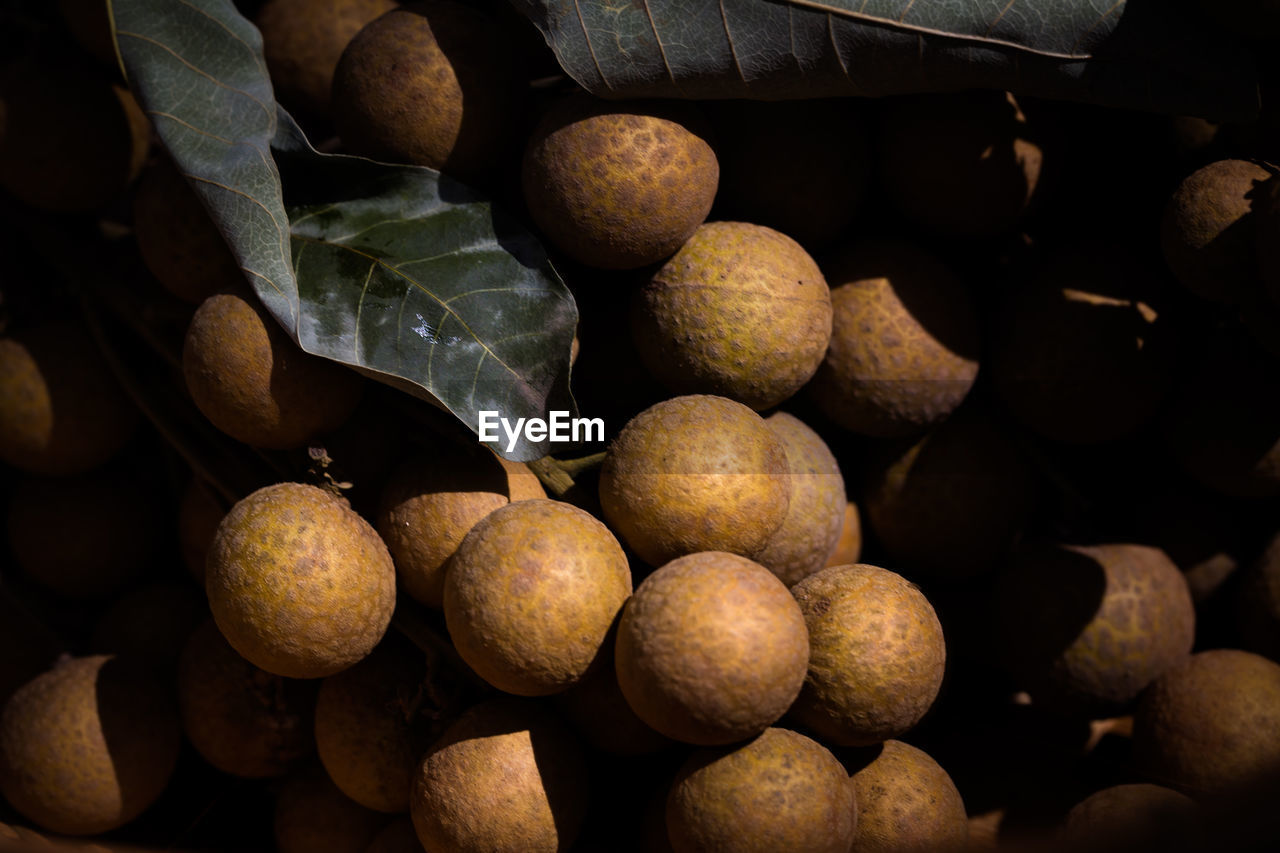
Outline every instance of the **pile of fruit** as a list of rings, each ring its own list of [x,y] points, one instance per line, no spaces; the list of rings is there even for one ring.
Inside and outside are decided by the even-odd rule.
[[[303,351],[312,323],[364,335],[366,316],[300,314],[287,329],[233,229],[160,129],[177,121],[121,76],[131,50],[100,0],[7,4],[0,89],[0,459],[6,524],[0,580],[0,850],[368,852],[725,851],[1267,850],[1279,846],[1280,742],[1280,115],[1270,103],[1280,26],[1274,3],[1239,3],[1262,55],[1263,106],[1255,117],[1217,122],[986,90],[813,100],[601,99],[566,75],[536,29],[504,2],[319,0],[178,3],[252,20],[275,96],[319,150],[439,171],[440,210],[476,189],[541,242],[577,316],[574,340],[546,362],[576,399],[574,436],[523,462],[401,375]],[[517,301],[486,303],[485,356],[499,361],[530,329]],[[388,328],[416,333],[445,365],[458,338],[419,317]],[[498,251],[480,236],[449,256],[459,275],[479,275],[468,253]],[[285,183],[323,215],[326,185]],[[224,75],[216,50],[181,60]],[[292,258],[301,280],[304,241],[295,230]]]

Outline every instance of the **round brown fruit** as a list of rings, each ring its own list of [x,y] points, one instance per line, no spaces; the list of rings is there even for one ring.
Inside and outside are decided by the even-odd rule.
[[[395,605],[395,569],[388,551],[371,526],[340,499],[319,488],[296,483],[282,483],[262,488],[236,503],[220,525],[209,553],[205,584],[215,622],[235,650],[256,666],[274,674],[295,678],[317,678],[337,673],[365,657],[385,634]]]
[[[615,644],[615,665],[620,687],[636,714],[654,729],[674,739],[700,745],[723,745],[755,736],[781,717],[799,694],[809,657],[809,644],[802,612],[781,581],[764,567],[748,559],[723,552],[703,552],[676,559],[645,578],[623,610]]]
[[[1066,816],[1058,838],[1070,849],[1108,851],[1151,851],[1175,849],[1202,849],[1203,818],[1195,802],[1185,795],[1161,786],[1143,783],[1114,785],[1096,792],[1075,805]]]
[[[969,840],[967,815],[964,801],[948,773],[926,753],[915,747],[897,740],[887,740],[875,750],[874,756],[850,775],[858,801],[858,822],[853,849],[863,853],[956,853],[965,849]]]
[[[312,764],[291,776],[282,787],[276,800],[273,827],[277,853],[362,853],[389,820],[387,815],[367,809],[345,796],[330,779],[322,766]]]

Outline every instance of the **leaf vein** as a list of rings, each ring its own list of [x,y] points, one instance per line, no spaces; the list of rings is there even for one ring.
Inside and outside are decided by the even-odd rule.
[[[258,98],[248,91],[226,84],[192,63],[168,46],[157,40],[142,34],[126,31],[118,31],[117,36],[127,36],[153,45],[169,53],[183,65],[193,72],[209,81],[218,87],[243,96],[257,105],[268,116],[268,125],[274,127],[274,110],[269,108]]]

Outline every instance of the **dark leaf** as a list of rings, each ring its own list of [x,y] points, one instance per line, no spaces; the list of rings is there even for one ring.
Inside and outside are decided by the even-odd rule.
[[[1194,14],[1194,4],[1152,0],[817,0],[633,0],[608,4],[573,0],[512,0],[542,31],[567,73],[595,95],[617,98],[655,97],[780,99],[845,95],[872,96],[980,88],[1003,89],[1022,94],[1221,119],[1251,117],[1258,109],[1257,79],[1247,51]]]

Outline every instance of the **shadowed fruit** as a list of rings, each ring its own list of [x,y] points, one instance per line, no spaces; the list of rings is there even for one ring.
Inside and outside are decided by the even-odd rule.
[[[807,253],[792,238],[766,227],[740,222],[704,222],[636,294],[631,311],[631,327],[636,346],[649,372],[676,393],[707,393],[732,398],[760,411],[791,397],[811,377],[821,361],[831,335],[831,296],[821,271]]]
[[[1274,304],[1280,305],[1280,176],[1274,176],[1258,189],[1254,205],[1256,236],[1255,240],[1258,270],[1265,291]]]
[[[273,826],[277,853],[362,853],[389,821],[389,816],[366,808],[349,799],[337,788],[321,766],[313,764],[290,777],[281,790],[276,801]]]
[[[1237,593],[1237,608],[1239,631],[1245,647],[1280,663],[1280,535],[1275,535],[1270,540],[1260,556],[1245,573]]]
[[[203,589],[204,586],[207,553],[221,521],[226,515],[226,508],[215,494],[212,486],[204,483],[193,477],[184,490],[178,506],[178,540],[183,561],[189,573]]]
[[[782,716],[800,691],[809,657],[809,645],[803,614],[781,581],[764,567],[748,559],[723,552],[701,552],[674,560],[645,578],[623,610],[615,644],[615,667],[622,692],[637,715],[654,729],[674,739],[700,745],[721,745],[755,736]]]
[[[445,578],[444,609],[449,634],[462,658],[485,680],[504,691],[529,697],[560,692],[578,683],[595,663],[618,613],[632,591],[630,568],[621,547],[607,527],[588,513],[569,504],[550,500],[527,500],[496,509],[470,530],[452,559]]]
[[[819,435],[798,418],[784,412],[777,412],[766,418],[766,424],[783,441],[790,471],[791,493],[787,517],[755,559],[772,571],[788,586],[825,567],[839,540],[847,517],[847,504],[844,481],[834,455]],[[853,518],[856,527],[856,509]]]
[[[97,656],[64,660],[14,693],[0,712],[0,791],[11,805],[30,820],[51,831],[71,835],[97,834],[122,826],[139,815],[158,798],[168,784],[178,757],[181,735],[177,715],[167,690],[140,672],[132,670],[117,657]]]
[[[607,102],[576,95],[555,104],[541,120],[525,150],[522,168],[523,198],[536,225],[558,249],[584,265],[608,269],[632,269],[662,260],[678,250],[708,216],[719,181],[719,167],[704,117],[691,104],[675,101]]]
[[[414,827],[410,818],[406,816],[395,820],[382,829],[365,849],[362,853],[424,853],[423,847],[419,841]]]
[[[586,764],[579,745],[561,723],[538,706],[517,699],[494,699],[472,708],[456,721],[424,757],[415,778],[411,814],[419,839],[426,850],[453,853],[482,850],[497,853],[554,853],[569,850],[585,818],[589,786]]]
[[[1201,849],[1204,820],[1195,802],[1185,795],[1158,785],[1135,783],[1112,786],[1096,792],[1072,807],[1065,819],[1058,838],[1071,849],[1106,851],[1154,851],[1174,849]]]
[[[29,473],[56,475],[81,473],[97,467],[116,454],[133,435],[139,420],[137,410],[116,381],[85,328],[78,323],[58,322],[28,329],[0,340],[0,460]]]
[[[102,612],[90,640],[90,647],[94,652],[120,655],[144,665],[160,678],[171,678],[176,670],[179,657],[188,638],[207,615],[204,597],[186,578],[175,580],[158,580],[134,589],[121,596]]]
[[[238,291],[216,294],[203,302],[193,316],[185,338],[182,362],[186,385],[199,410],[221,431],[256,448],[293,449],[342,424],[352,414],[363,392],[360,375],[332,361],[308,354],[294,343],[254,295]]]
[[[206,587],[214,620],[231,645],[249,661],[271,673],[294,678],[317,678],[337,673],[365,657],[385,634],[395,605],[395,573],[391,557],[371,526],[340,499],[316,487],[295,483],[282,483],[262,488],[235,504],[221,524],[210,548],[206,572]]]
[[[867,564],[827,568],[797,583],[792,592],[804,616],[809,636],[810,653],[807,675],[790,715],[831,744],[862,747],[904,734],[916,725],[933,703],[941,686],[947,656],[942,628],[932,606],[918,588],[895,573]]]
[[[979,335],[977,317],[965,288],[948,268],[922,248],[902,241],[864,242],[823,265],[832,289],[831,297],[834,315],[830,345],[808,388],[819,408],[839,425],[860,434],[884,437],[918,434],[942,420],[964,400],[978,373]]]
[[[245,778],[281,777],[314,751],[313,720],[317,684],[311,682],[288,679],[261,670],[240,656],[227,642],[212,620],[207,620],[189,638],[182,650],[177,677],[177,692],[185,735],[204,759],[222,772]]]
[[[376,526],[394,559],[401,588],[417,601],[436,608],[443,608],[444,580],[449,560],[469,530],[490,512],[513,501],[547,497],[542,486],[525,464],[506,461],[481,448],[465,452],[452,449],[412,459],[397,466],[386,480],[380,497]]]
[[[353,152],[378,159],[429,167],[469,180],[485,180],[498,166],[508,144],[518,101],[513,52],[496,21],[470,5],[450,0],[429,0],[399,6],[365,26],[346,47],[334,73],[332,111],[341,139]]]
[[[855,770],[851,776],[858,803],[858,820],[853,849],[862,853],[957,853],[966,849],[969,839],[965,803],[951,778],[941,766],[922,750],[897,740],[885,740],[871,760]]]
[[[738,853],[769,853],[786,850],[795,853],[848,853],[860,815],[852,781],[839,761],[822,744],[787,729],[769,728],[748,743],[735,747],[697,750],[681,768],[665,802],[668,837],[675,852],[720,851]]]
[[[862,535],[860,518],[857,506],[851,501],[846,504],[839,535],[834,549],[826,562],[824,567],[858,563],[862,548]]]
[[[611,445],[600,472],[599,495],[606,521],[642,559],[655,567],[690,552],[717,550],[753,556],[761,551],[786,517],[791,491],[785,447],[760,416],[742,404],[720,397],[693,394],[657,403],[630,420]]]

